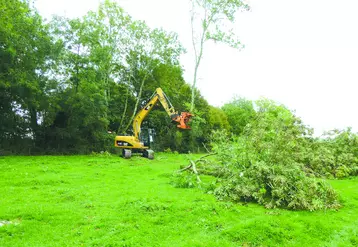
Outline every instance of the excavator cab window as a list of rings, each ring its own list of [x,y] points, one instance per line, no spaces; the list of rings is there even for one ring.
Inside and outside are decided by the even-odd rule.
[[[154,141],[154,129],[150,128],[142,128],[140,134],[140,142],[142,142],[144,146],[151,147]]]

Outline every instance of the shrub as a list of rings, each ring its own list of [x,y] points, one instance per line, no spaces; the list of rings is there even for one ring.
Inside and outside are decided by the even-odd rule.
[[[190,173],[182,173],[174,172],[171,178],[171,183],[174,187],[179,188],[193,188],[198,186],[197,180],[195,175]]]
[[[307,155],[307,161],[305,164],[309,172],[313,173],[317,176],[321,176],[341,178],[358,175],[356,171],[358,166],[358,138],[357,134],[352,133],[350,128],[343,130],[334,130],[324,134],[323,138],[316,139],[311,144],[307,146],[306,157]]]

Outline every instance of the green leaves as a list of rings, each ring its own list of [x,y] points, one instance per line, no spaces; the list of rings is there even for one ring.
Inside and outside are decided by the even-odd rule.
[[[310,155],[307,155],[307,161],[306,165],[308,172],[317,176],[321,176],[342,178],[353,175],[357,175],[356,171],[356,167],[358,167],[358,135],[352,132],[350,128],[342,130],[335,130],[325,133],[322,138],[315,140],[308,148]]]
[[[28,1],[12,0],[0,2],[0,60],[0,116],[0,132],[1,144],[10,143],[4,148],[16,150],[17,144],[26,144],[24,149],[28,154],[33,151],[69,153],[73,152],[88,153],[92,151],[102,151],[113,146],[113,140],[108,141],[108,130],[125,133],[126,127],[131,125],[133,116],[158,86],[162,87],[180,111],[184,110],[191,90],[182,77],[183,72],[179,62],[179,57],[183,50],[176,34],[160,29],[151,29],[142,21],[133,20],[116,2],[107,0],[101,3],[98,10],[89,12],[83,17],[72,19],[61,17],[54,17],[49,24],[44,24],[40,16],[27,5]],[[176,150],[187,151],[198,141],[201,146],[202,139],[198,140],[184,136],[167,127],[166,116],[159,116],[160,121],[153,121],[162,141],[157,149],[170,147]],[[199,109],[207,112],[209,104],[198,94]],[[190,139],[190,145],[181,145]],[[206,127],[205,134],[210,131]]]
[[[212,147],[217,154],[217,171],[216,175],[222,178],[218,184],[214,194],[220,199],[239,201],[255,201],[269,208],[280,207],[299,210],[314,210],[339,207],[338,195],[330,186],[323,181],[307,176],[307,157],[311,153],[311,136],[306,134],[311,132],[286,107],[276,104],[272,101],[264,99],[255,102],[255,112],[242,131],[239,136],[231,136],[222,131],[214,132]],[[225,107],[228,112],[240,112],[242,105],[247,106],[248,102],[241,100],[230,104]],[[347,167],[341,165],[336,174],[343,176],[348,172]]]
[[[216,42],[224,43],[230,46],[235,48],[239,48],[240,42],[236,36],[233,30],[233,25],[235,21],[235,14],[240,10],[249,10],[248,5],[241,1],[206,0],[197,1],[193,1],[193,22],[197,22],[201,23],[202,30],[194,30],[197,32],[202,32],[199,36],[203,37],[207,40],[212,40]],[[195,23],[192,24],[195,26]]]
[[[39,135],[37,126],[39,119],[44,111],[44,106],[48,103],[48,98],[45,92],[46,88],[46,76],[43,75],[49,68],[49,61],[53,57],[52,41],[48,31],[48,27],[43,23],[41,18],[35,11],[31,9],[26,1],[2,1],[0,4],[1,15],[0,16],[0,44],[0,58],[2,62],[0,66],[0,97],[3,102],[0,108],[0,115],[4,116],[0,125],[0,133],[1,145],[5,144],[22,146],[27,141],[21,141],[21,138],[26,139],[31,136],[35,141]]]
[[[195,90],[199,67],[203,56],[204,46],[205,42],[209,40],[226,44],[234,48],[243,48],[238,38],[235,34],[233,26],[235,19],[235,15],[238,10],[249,10],[249,6],[240,0],[191,0],[192,4],[191,15],[192,42],[195,58],[195,64],[192,88],[192,95],[190,112],[194,111],[195,99]]]
[[[230,102],[225,104],[222,108],[222,109],[226,115],[229,123],[230,123],[232,132],[236,135],[240,135],[243,131],[246,125],[252,122],[253,121],[256,114],[254,108],[253,102],[250,101],[243,98],[235,98]]]

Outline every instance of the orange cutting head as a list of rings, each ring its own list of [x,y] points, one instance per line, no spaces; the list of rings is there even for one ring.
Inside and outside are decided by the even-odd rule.
[[[181,129],[191,129],[188,123],[193,115],[194,114],[192,114],[188,112],[181,112],[181,115],[177,115],[172,118],[173,121],[177,123],[177,127]]]

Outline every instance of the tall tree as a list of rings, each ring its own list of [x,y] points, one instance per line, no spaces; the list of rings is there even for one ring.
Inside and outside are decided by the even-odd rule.
[[[159,67],[162,64],[179,65],[179,57],[183,50],[182,46],[178,43],[177,35],[173,33],[168,33],[161,29],[155,29],[151,30],[142,22],[138,22],[132,27],[134,28],[133,33],[134,35],[133,39],[134,43],[130,52],[127,58],[128,65],[127,70],[134,86],[136,98],[136,102],[132,116],[129,120],[127,125],[122,131],[126,131],[132,122],[139,106],[142,100],[142,95],[145,84],[153,74],[155,69]]]
[[[113,130],[125,132],[131,124],[138,108],[142,103],[142,93],[147,83],[152,80],[154,70],[164,64],[177,66],[182,48],[175,34],[168,33],[160,29],[151,30],[144,22],[132,20],[117,3],[110,1],[104,1],[97,11],[87,13],[84,17],[76,19],[56,18],[53,23],[53,35],[63,46],[62,52],[55,71],[62,89],[59,93],[65,101],[59,97],[58,105],[62,108],[55,114],[55,119],[67,121],[54,121],[64,127],[55,126],[62,136],[62,128],[68,128],[71,135],[66,137],[68,144],[76,143],[72,137],[77,137],[78,143],[94,143],[106,131],[108,126]],[[88,134],[85,130],[90,130]],[[61,112],[65,114],[56,114]]]
[[[219,42],[224,43],[234,48],[238,48],[242,47],[241,43],[234,33],[233,28],[230,28],[235,21],[235,15],[238,10],[249,10],[249,6],[241,0],[191,0],[192,5],[191,14],[192,45],[194,50],[195,60],[192,89],[191,106],[190,111],[193,112],[195,107],[195,100],[196,86],[199,66],[200,66],[203,56],[205,42],[211,40],[215,42]]]
[[[48,33],[47,27],[43,23],[41,17],[28,5],[27,1],[11,0],[0,2],[1,15],[0,16],[0,57],[1,61],[0,70],[0,97],[2,101],[0,108],[0,114],[2,116],[2,123],[0,129],[4,136],[12,138],[20,135],[20,137],[31,136],[33,140],[37,139],[39,130],[38,124],[41,119],[41,113],[46,105],[47,95],[45,94],[46,82],[46,72],[51,59],[52,43],[51,38]]]

